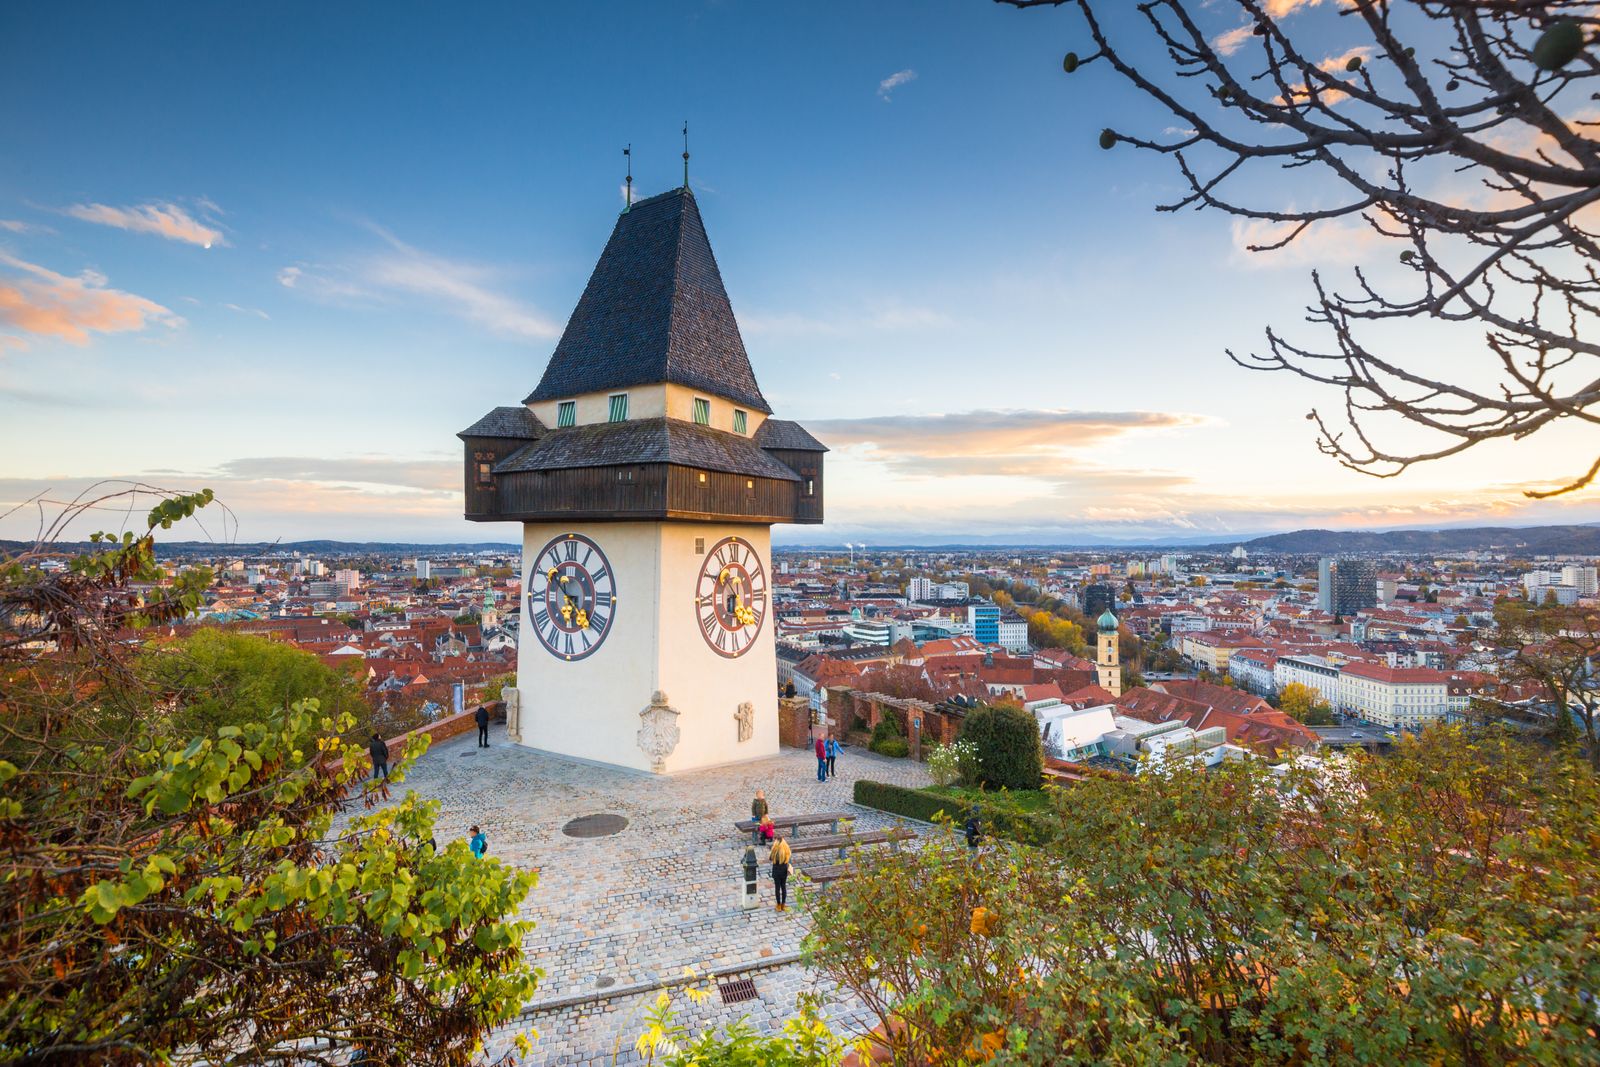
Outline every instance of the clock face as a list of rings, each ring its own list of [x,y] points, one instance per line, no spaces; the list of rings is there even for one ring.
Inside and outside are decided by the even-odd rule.
[[[552,654],[564,660],[581,660],[596,651],[608,635],[615,613],[617,585],[608,560],[595,542],[579,534],[569,534],[550,540],[536,555],[529,576],[527,597],[530,623],[539,642]]]
[[[707,554],[697,579],[694,606],[701,633],[710,648],[719,655],[729,658],[741,656],[752,646],[760,632],[768,608],[769,592],[766,576],[757,551],[747,542],[735,536],[718,541]]]

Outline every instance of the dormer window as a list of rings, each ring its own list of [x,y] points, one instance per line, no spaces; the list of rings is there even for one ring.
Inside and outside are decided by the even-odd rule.
[[[575,401],[561,401],[558,406],[557,423],[557,428],[567,428],[575,425]]]
[[[733,431],[741,435],[747,433],[747,413],[743,410],[735,409],[733,417]]]
[[[695,424],[705,426],[710,425],[710,403],[708,399],[696,397],[693,401],[693,420]]]
[[[609,396],[609,422],[625,422],[628,417],[628,394],[622,393]]]

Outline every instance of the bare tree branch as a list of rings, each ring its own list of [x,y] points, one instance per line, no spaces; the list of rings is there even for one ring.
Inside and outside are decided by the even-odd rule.
[[[1356,219],[1398,253],[1399,267],[1360,266],[1342,289],[1313,274],[1314,298],[1305,317],[1331,339],[1321,347],[1298,344],[1269,327],[1264,351],[1227,355],[1246,369],[1289,372],[1343,393],[1338,414],[1311,411],[1320,450],[1350,468],[1383,478],[1498,438],[1523,439],[1559,420],[1600,421],[1600,291],[1600,107],[1592,103],[1600,66],[1594,46],[1600,14],[1589,0],[1339,0],[1333,34],[1329,6],[1266,0],[1143,0],[1131,11],[1112,0],[996,0],[1010,6],[1075,8],[1094,50],[1063,64],[1070,74],[1100,63],[1166,109],[1184,130],[1176,141],[1106,130],[1101,145],[1123,143],[1173,159],[1186,192],[1156,210],[1215,210],[1249,221],[1284,224],[1281,233],[1247,244],[1251,252],[1279,251],[1333,220]],[[1482,329],[1481,367],[1441,375],[1406,352],[1384,354],[1379,324],[1407,321],[1472,324]],[[1307,208],[1263,194],[1262,170],[1296,170],[1295,191],[1327,194],[1336,206]],[[1527,491],[1534,499],[1562,495],[1590,485],[1600,471],[1600,459],[1583,476],[1553,475],[1559,487]],[[1421,427],[1438,440],[1427,447],[1382,445],[1402,422]],[[1158,50],[1169,62],[1153,64],[1129,58]]]

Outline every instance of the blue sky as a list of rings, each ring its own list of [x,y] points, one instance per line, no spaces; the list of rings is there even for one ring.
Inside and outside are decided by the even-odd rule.
[[[1130,540],[1332,526],[1595,520],[1592,496],[1529,509],[1516,487],[1570,466],[1576,437],[1556,433],[1381,482],[1343,471],[1316,453],[1305,411],[1333,399],[1306,384],[1235,369],[1222,350],[1252,347],[1266,323],[1297,324],[1313,263],[1394,258],[1348,230],[1268,261],[1241,252],[1245,235],[1224,216],[1155,214],[1174,177],[1159,160],[1094,145],[1102,125],[1157,134],[1167,120],[1098,69],[1063,76],[1059,57],[1084,39],[1070,11],[1016,11],[975,2],[800,5],[729,3],[610,5],[7,5],[0,16],[0,378],[0,505],[76,491],[96,477],[215,489],[236,515],[239,539],[512,540],[514,530],[460,521],[458,430],[493,405],[517,402],[535,383],[621,207],[622,145],[632,142],[637,193],[648,196],[681,182],[681,123],[691,122],[692,181],[760,382],[777,413],[806,423],[831,445],[827,526],[777,531],[780,541]],[[1425,359],[1450,360],[1458,340],[1423,331],[1402,338]],[[0,537],[29,536],[38,514],[26,508],[0,521]],[[1263,188],[1306,203],[1326,192],[1263,180]],[[1330,53],[1339,51],[1332,11],[1296,14],[1327,21]],[[1238,20],[1217,5],[1218,33]]]

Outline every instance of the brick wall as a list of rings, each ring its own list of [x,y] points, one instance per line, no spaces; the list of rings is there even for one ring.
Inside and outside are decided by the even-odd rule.
[[[806,748],[810,746],[810,725],[811,711],[809,699],[802,697],[780,699],[778,703],[779,729],[780,746]]]

